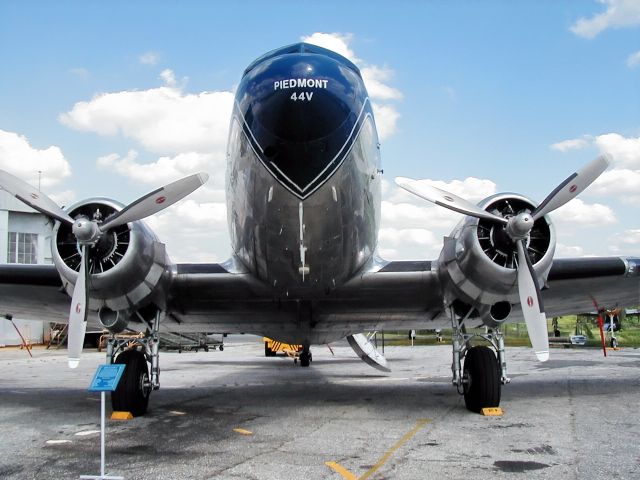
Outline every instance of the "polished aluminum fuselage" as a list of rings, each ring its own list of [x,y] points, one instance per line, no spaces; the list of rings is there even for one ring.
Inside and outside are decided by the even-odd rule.
[[[371,103],[358,68],[347,59],[333,52],[307,44],[295,44],[268,53],[248,67],[237,90],[230,128],[227,157],[227,204],[229,228],[234,255],[252,275],[272,289],[275,297],[304,299],[325,295],[354,277],[373,256],[376,246],[380,215],[381,170],[378,138]]]
[[[381,194],[380,157],[374,121],[371,116],[365,120],[349,151],[335,173],[309,197],[301,199],[284,187],[261,163],[240,126],[242,119],[234,115],[230,135],[227,170],[227,193],[229,229],[234,253],[251,273],[275,290],[273,294],[288,298],[324,295],[354,277],[372,257],[376,247],[380,215]],[[305,265],[308,269],[304,275],[300,271]]]

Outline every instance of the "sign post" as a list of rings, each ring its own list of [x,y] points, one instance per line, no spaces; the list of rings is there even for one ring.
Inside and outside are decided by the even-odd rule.
[[[105,403],[106,391],[115,391],[125,369],[125,364],[101,364],[98,368],[88,390],[92,392],[101,392],[101,466],[100,475],[81,475],[80,479],[118,480],[124,480],[123,476],[111,476],[105,474]]]

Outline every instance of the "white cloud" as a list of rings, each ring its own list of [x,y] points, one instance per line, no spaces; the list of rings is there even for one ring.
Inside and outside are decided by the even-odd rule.
[[[621,233],[613,235],[610,239],[609,244],[609,248],[610,252],[616,255],[632,255],[637,256],[640,249],[640,229],[630,229]]]
[[[173,261],[183,262],[206,261],[225,261],[231,251],[226,222],[226,209],[224,187],[224,172],[226,160],[226,144],[234,94],[230,91],[204,92],[193,94],[183,92],[172,70],[166,69],[160,75],[166,86],[142,91],[125,91],[96,95],[93,99],[75,104],[72,109],[60,116],[60,121],[69,127],[106,136],[120,136],[134,140],[140,145],[124,154],[113,153],[100,157],[96,162],[100,169],[112,171],[139,184],[148,184],[150,188],[155,188],[196,172],[203,171],[210,174],[210,180],[186,199],[146,220],[150,227],[167,246],[167,250]],[[148,193],[143,188],[136,196]]]
[[[154,66],[158,63],[160,59],[160,55],[158,53],[149,51],[139,56],[139,62],[145,65]]]
[[[422,184],[436,187],[442,190],[453,193],[467,200],[475,203],[487,197],[496,193],[496,185],[493,181],[486,179],[480,179],[473,177],[468,177],[463,180],[453,180],[449,182],[429,179],[416,179],[418,185]],[[383,180],[383,190],[385,197],[394,202],[409,202],[421,205],[431,205],[431,203],[418,197],[391,183]]]
[[[386,259],[420,259],[437,257],[443,244],[443,237],[450,234],[458,222],[464,219],[463,215],[435,205],[408,192],[383,179],[382,187],[383,197],[381,213],[381,228],[379,240],[379,254]],[[424,179],[419,181],[452,192],[473,202],[483,199],[495,193],[496,184],[488,180],[470,177],[463,180],[455,180],[447,182]]]
[[[567,140],[552,145],[552,147],[563,152],[572,149],[579,149],[594,145],[602,153],[610,153],[612,160],[612,166],[599,177],[588,189],[589,194],[593,194],[619,198],[622,202],[636,206],[640,206],[640,137],[625,137],[617,133],[609,133],[593,137],[588,135],[577,139]]]
[[[166,86],[171,87],[175,87],[177,83],[176,80],[174,72],[170,69],[165,69],[160,73],[160,77],[164,82]]]
[[[590,192],[602,195],[614,196],[618,197],[625,203],[640,206],[640,170],[620,169],[613,169],[603,173],[594,183],[590,188]]]
[[[616,133],[611,133],[603,135],[597,136],[594,142],[601,152],[606,152],[612,155],[614,164],[617,166],[640,168],[640,137],[632,138],[628,138]]]
[[[640,2],[637,0],[600,0],[598,1],[606,6],[606,11],[595,15],[590,18],[580,18],[569,28],[573,33],[580,36],[588,38],[593,38],[603,31],[609,28],[617,28],[630,27],[640,25]]]
[[[366,87],[371,99],[378,133],[381,140],[385,140],[395,133],[400,115],[395,105],[390,102],[402,99],[401,91],[393,87],[389,83],[395,73],[389,68],[367,63],[356,56],[350,45],[353,40],[353,34],[331,33],[316,32],[311,35],[301,37],[302,41],[332,50],[344,56],[356,64],[360,70]]]
[[[176,154],[192,151],[208,153],[225,149],[228,127],[233,101],[233,93],[229,91],[203,92],[198,94],[185,94],[179,89],[167,86],[141,91],[126,91],[96,95],[92,100],[76,103],[70,111],[59,116],[61,123],[78,130],[93,132],[105,136],[121,135],[139,142],[148,151],[161,154]]]
[[[555,143],[551,145],[551,149],[557,150],[561,152],[565,152],[571,150],[575,150],[582,149],[586,147],[590,144],[590,137],[581,137],[583,138],[570,139]]]
[[[146,222],[149,226],[167,246],[167,251],[173,262],[220,262],[229,258],[231,251],[227,226],[226,206],[224,202],[199,202],[190,197],[147,219]]]
[[[557,241],[555,251],[555,257],[578,257],[584,255],[584,249],[579,246],[571,246],[565,245]]]
[[[71,190],[63,190],[65,191],[56,192],[48,194],[51,199],[60,206],[68,206],[74,203],[77,199],[75,191]]]
[[[550,148],[563,152],[585,148],[593,145],[598,148],[601,153],[609,153],[613,159],[614,166],[619,167],[631,167],[640,168],[640,137],[625,137],[617,133],[609,133],[596,136],[584,135],[579,138],[566,140],[552,144]]]
[[[397,122],[400,116],[400,115],[395,106],[390,105],[380,104],[373,102],[372,105],[376,126],[380,140],[384,140],[392,136],[397,130]]]
[[[190,174],[202,171],[211,172],[216,172],[219,178],[219,172],[224,171],[224,156],[220,154],[206,154],[195,152],[188,152],[179,154],[173,157],[163,156],[153,162],[143,163],[137,161],[139,155],[136,150],[131,150],[123,157],[115,153],[101,157],[97,161],[97,165],[102,169],[113,171],[137,182],[146,183],[159,186],[173,181]]]
[[[637,52],[630,54],[627,59],[627,66],[631,68],[635,67],[639,65],[640,65],[640,51],[637,51]]]
[[[390,100],[400,100],[403,96],[399,90],[390,86],[387,82],[391,80],[394,74],[393,70],[385,67],[379,67],[375,65],[370,65],[361,67],[361,73],[368,92],[371,98],[383,101]]]
[[[578,198],[574,199],[551,213],[552,220],[559,225],[561,230],[569,231],[578,227],[597,227],[617,223],[617,219],[612,209],[605,205],[597,203],[589,204]]]
[[[415,259],[436,258],[442,246],[442,237],[427,229],[421,228],[393,229],[395,228],[381,228],[379,234],[379,252],[382,257],[386,259]]]
[[[308,36],[300,37],[303,42],[320,46],[336,52],[357,64],[360,60],[351,49],[349,45],[353,39],[353,35],[348,33],[347,34],[337,33],[328,33],[316,32]]]
[[[49,187],[58,183],[72,174],[69,163],[58,146],[50,146],[44,149],[40,149],[32,147],[26,137],[9,131],[0,130],[0,167],[36,187],[40,178],[42,187]]]
[[[486,179],[480,179],[472,177],[468,177],[463,180],[454,180],[449,182],[430,180],[421,180],[433,186],[452,193],[473,202],[477,202],[487,197],[496,193],[496,185],[493,181]]]
[[[385,200],[381,206],[381,214],[382,226],[386,228],[408,228],[419,227],[437,231],[440,236],[451,231],[455,225],[462,217],[460,214],[444,208],[433,205],[423,200],[423,205],[416,205],[409,203],[395,203]]]

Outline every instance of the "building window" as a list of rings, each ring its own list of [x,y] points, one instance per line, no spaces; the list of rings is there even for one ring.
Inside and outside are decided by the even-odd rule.
[[[9,232],[7,263],[30,264],[37,264],[37,251],[38,235],[31,233],[23,233]]]

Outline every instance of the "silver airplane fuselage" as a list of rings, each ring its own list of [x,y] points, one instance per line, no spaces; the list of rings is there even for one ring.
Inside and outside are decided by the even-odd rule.
[[[354,277],[373,256],[376,247],[380,216],[381,169],[378,138],[370,102],[358,68],[346,59],[328,50],[305,44],[296,44],[266,54],[247,68],[237,91],[231,123],[227,156],[227,199],[229,230],[234,254],[249,272],[273,289],[276,296],[287,298],[314,298],[326,294]]]

